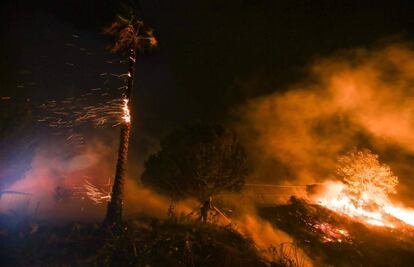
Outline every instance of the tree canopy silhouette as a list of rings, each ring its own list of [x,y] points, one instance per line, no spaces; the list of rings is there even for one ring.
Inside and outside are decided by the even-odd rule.
[[[191,197],[197,198],[201,201],[211,196],[223,191],[239,191],[244,184],[248,171],[247,158],[243,148],[236,134],[232,131],[216,124],[198,124],[190,124],[174,131],[161,141],[161,150],[157,153],[151,156],[145,163],[145,170],[141,178],[143,183],[168,196],[175,200]]]

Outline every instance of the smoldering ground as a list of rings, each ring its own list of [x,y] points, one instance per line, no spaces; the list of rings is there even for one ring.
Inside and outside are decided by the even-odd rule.
[[[413,147],[414,133],[414,55],[413,44],[408,42],[391,42],[378,44],[372,48],[358,48],[338,52],[330,57],[317,59],[309,67],[308,77],[301,82],[293,85],[282,93],[277,93],[252,100],[237,110],[237,114],[241,121],[236,126],[254,164],[252,180],[275,184],[307,184],[331,179],[334,174],[337,157],[354,147],[371,149],[380,156],[380,160],[390,165],[400,179],[398,190],[400,199],[411,205],[414,203],[409,194],[414,185],[412,178],[413,173],[412,162],[414,151]]]

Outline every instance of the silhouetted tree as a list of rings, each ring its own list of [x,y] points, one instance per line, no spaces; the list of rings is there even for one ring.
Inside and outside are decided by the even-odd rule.
[[[240,143],[238,138],[234,132],[219,125],[213,124],[202,124],[198,123],[185,126],[173,132],[161,141],[161,149],[157,154],[150,156],[145,165],[145,170],[142,176],[142,182],[158,191],[167,195],[174,200],[178,200],[188,197],[194,197],[201,201],[205,200],[209,197],[223,191],[237,191],[241,189],[244,184],[248,171],[246,154]]]
[[[108,27],[104,29],[104,33],[113,38],[114,42],[109,47],[110,51],[114,53],[122,53],[129,58],[127,78],[127,88],[124,94],[124,112],[129,112],[131,108],[130,96],[133,89],[135,69],[135,65],[138,52],[143,51],[152,47],[156,46],[157,42],[151,29],[145,27],[143,21],[138,18],[134,10],[130,9],[126,11],[127,16],[122,16],[118,15],[115,21]],[[127,161],[128,147],[131,125],[129,114],[124,114],[124,120],[121,125],[119,149],[114,182],[112,189],[111,198],[107,208],[107,212],[104,223],[108,225],[118,224],[122,221],[123,189],[125,170]]]

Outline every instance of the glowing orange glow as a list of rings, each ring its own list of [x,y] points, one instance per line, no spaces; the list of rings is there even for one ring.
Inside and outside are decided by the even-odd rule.
[[[379,226],[387,226],[393,228],[395,227],[394,224],[384,218],[384,214],[379,210],[371,210],[367,208],[364,208],[364,203],[360,201],[355,203],[350,196],[346,192],[347,188],[345,184],[338,182],[329,182],[325,184],[326,186],[326,191],[322,195],[317,198],[317,203],[327,208],[340,213],[346,215],[364,222],[368,224]]]
[[[364,201],[354,202],[347,192],[346,185],[340,182],[328,182],[325,184],[326,188],[324,193],[316,198],[317,203],[329,209],[350,217],[370,225],[396,228],[402,222],[411,226],[414,226],[414,209],[410,209],[395,205],[388,199],[381,203],[376,203],[376,205],[365,205]]]
[[[124,98],[123,101],[123,109],[122,107],[123,113],[122,118],[126,124],[129,124],[131,121],[131,119],[129,107],[129,100],[126,98]]]
[[[398,178],[391,172],[389,166],[379,163],[378,156],[368,151],[353,151],[340,158],[338,169],[338,173],[344,182],[326,182],[324,192],[316,197],[316,202],[324,207],[348,216],[370,225],[395,228],[404,223],[414,227],[414,209],[409,209],[393,204],[388,195],[396,193],[395,188],[398,182]]]
[[[351,243],[352,241],[350,237],[350,235],[347,230],[337,228],[330,224],[326,223],[318,223],[314,225],[313,224],[313,228],[325,234],[322,238],[322,242],[337,242],[341,243],[344,242]]]
[[[412,209],[403,208],[389,205],[391,206],[388,206],[384,207],[385,212],[404,222],[409,225],[414,226],[414,210]]]

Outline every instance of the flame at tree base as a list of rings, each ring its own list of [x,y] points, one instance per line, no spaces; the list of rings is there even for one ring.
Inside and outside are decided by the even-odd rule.
[[[131,118],[129,106],[129,99],[125,97],[123,100],[123,105],[122,109],[123,113],[122,118],[124,122],[124,123],[129,124],[131,123]]]

